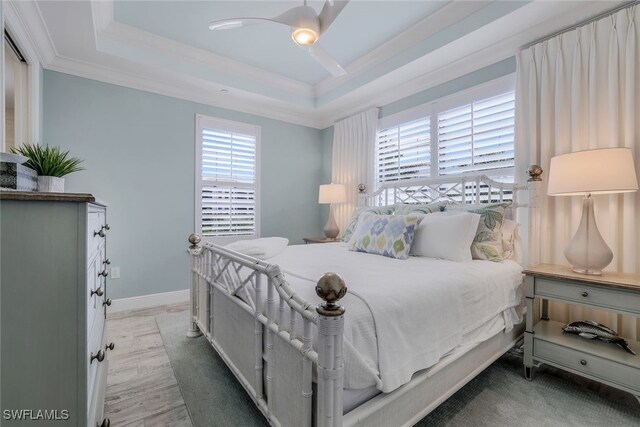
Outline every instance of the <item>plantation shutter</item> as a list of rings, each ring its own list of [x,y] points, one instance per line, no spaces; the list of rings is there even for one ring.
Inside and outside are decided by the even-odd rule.
[[[474,172],[514,167],[514,124],[515,92],[509,92],[504,94],[445,111],[437,115],[438,139],[438,167],[439,175],[443,175]]]
[[[381,183],[406,179],[424,178],[430,176],[431,158],[431,129],[429,116],[421,119],[380,130],[377,135],[377,182]]]
[[[201,126],[201,144],[202,154],[201,173],[202,177],[201,200],[201,232],[203,236],[257,236],[256,217],[256,151],[256,135],[246,134],[220,129]]]

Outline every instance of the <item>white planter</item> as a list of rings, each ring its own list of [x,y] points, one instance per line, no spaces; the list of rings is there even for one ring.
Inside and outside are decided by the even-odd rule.
[[[47,176],[37,176],[37,192],[49,192],[64,193],[64,178],[59,177]]]

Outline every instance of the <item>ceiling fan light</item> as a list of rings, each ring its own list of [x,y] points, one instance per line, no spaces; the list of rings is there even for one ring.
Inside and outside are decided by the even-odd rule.
[[[315,43],[318,38],[318,34],[313,30],[309,28],[297,28],[292,31],[292,37],[295,42],[300,45],[311,45]]]

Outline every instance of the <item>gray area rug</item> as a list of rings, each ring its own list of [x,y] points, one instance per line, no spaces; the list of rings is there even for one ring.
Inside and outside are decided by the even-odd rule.
[[[534,382],[528,382],[523,378],[522,357],[507,353],[417,424],[419,426],[536,426],[640,426],[640,403],[631,395],[560,370],[544,366],[534,372]],[[185,336],[188,325],[188,313],[163,316],[156,319],[167,352],[193,423],[195,427],[216,426],[267,426],[267,422],[230,371],[204,337],[190,339]]]

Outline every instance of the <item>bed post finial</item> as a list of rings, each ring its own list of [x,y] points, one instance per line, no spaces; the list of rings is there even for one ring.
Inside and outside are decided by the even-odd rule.
[[[315,308],[319,315],[318,322],[317,403],[317,419],[316,426],[321,427],[333,427],[342,426],[343,406],[344,362],[343,357],[344,307],[336,303],[347,293],[347,287],[343,279],[337,273],[326,273],[317,281],[316,294],[325,301]]]
[[[189,235],[188,240],[190,244],[189,250],[190,249],[196,249],[199,245],[201,241],[201,236],[195,233],[193,233]]]
[[[343,279],[337,273],[326,273],[317,281],[316,294],[326,302],[318,305],[316,309],[319,314],[331,317],[343,315],[345,310],[344,307],[337,304],[340,299],[343,298],[347,291],[347,287]]]
[[[542,181],[541,176],[543,172],[543,169],[538,165],[531,165],[527,171],[529,177],[528,181]]]

